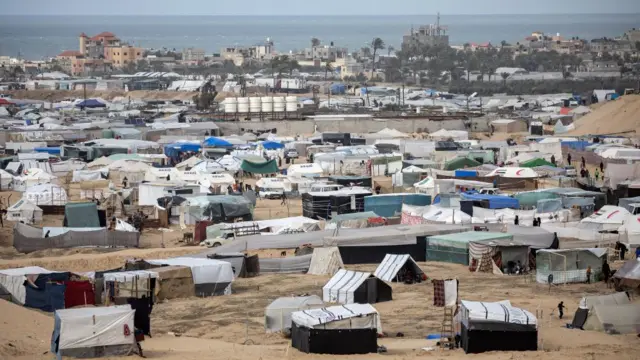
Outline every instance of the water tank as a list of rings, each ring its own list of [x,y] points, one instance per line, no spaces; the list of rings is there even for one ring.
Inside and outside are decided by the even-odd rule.
[[[237,98],[238,102],[238,112],[241,113],[248,113],[249,111],[249,98],[245,97],[240,97],[242,98]]]
[[[289,112],[296,112],[298,108],[298,104],[297,97],[295,96],[287,96],[286,99],[286,111]]]
[[[237,111],[237,99],[235,98],[228,98],[224,100],[224,107],[225,113],[236,113]]]
[[[250,97],[249,100],[249,109],[251,113],[259,113],[261,110],[262,103],[260,97]]]
[[[273,103],[274,111],[277,112],[284,112],[285,110],[285,98],[283,97],[274,97],[273,99]]]
[[[273,111],[273,98],[271,97],[262,97],[261,102],[261,106],[263,114],[264,113],[269,113]]]

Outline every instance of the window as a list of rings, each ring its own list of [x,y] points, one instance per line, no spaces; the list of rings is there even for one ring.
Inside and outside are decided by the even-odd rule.
[[[127,56],[127,53],[126,52],[122,55]]]

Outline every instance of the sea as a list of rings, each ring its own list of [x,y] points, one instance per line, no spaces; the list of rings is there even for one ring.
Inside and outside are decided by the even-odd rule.
[[[222,47],[257,44],[268,38],[273,41],[277,50],[284,53],[309,47],[311,38],[318,38],[325,44],[332,42],[356,51],[378,36],[387,44],[399,49],[404,34],[409,33],[411,28],[436,22],[436,15],[379,16],[7,16],[0,15],[0,55],[36,60],[53,57],[65,50],[74,50],[78,48],[78,36],[83,32],[90,36],[106,31],[114,33],[122,40],[147,49],[159,49],[163,48],[181,50],[188,47],[202,48],[209,54],[219,53]],[[440,24],[447,26],[451,44],[478,43],[490,42],[498,45],[503,40],[512,43],[521,41],[535,31],[561,35],[568,38],[575,36],[586,39],[621,36],[624,32],[632,28],[640,28],[640,14],[579,14],[517,15],[441,15]]]

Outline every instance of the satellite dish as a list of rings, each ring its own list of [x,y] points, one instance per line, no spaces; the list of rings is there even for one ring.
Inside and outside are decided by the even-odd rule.
[[[553,284],[553,278],[554,280],[553,274],[549,274],[548,278],[548,282],[549,284]]]

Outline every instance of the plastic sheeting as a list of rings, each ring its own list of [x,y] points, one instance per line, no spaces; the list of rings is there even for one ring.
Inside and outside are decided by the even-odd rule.
[[[563,209],[563,204],[561,199],[545,199],[543,200],[539,200],[536,205],[536,211],[539,213],[555,212]]]
[[[305,273],[309,270],[312,258],[312,254],[308,255],[280,258],[260,258],[259,260],[261,273]]]
[[[535,315],[523,309],[519,308],[513,307],[509,301],[493,302],[479,302],[462,300],[461,322],[469,328],[469,321],[479,320],[480,321],[489,321],[511,323],[537,326],[537,319]]]
[[[291,327],[291,314],[296,311],[305,310],[324,307],[324,303],[320,297],[314,295],[310,296],[290,297],[282,297],[275,300],[265,308],[265,328],[267,332],[289,331]]]

